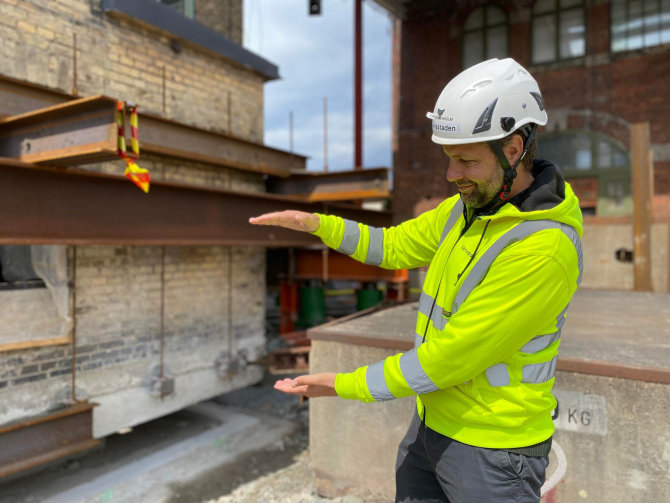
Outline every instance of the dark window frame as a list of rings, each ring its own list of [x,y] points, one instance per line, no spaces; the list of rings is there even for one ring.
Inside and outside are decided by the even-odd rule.
[[[480,28],[469,29],[469,30],[464,29],[461,35],[461,65],[462,69],[466,69],[465,62],[465,45],[464,40],[466,35],[471,33],[480,32],[482,33],[483,41],[483,58],[480,62],[485,61],[492,58],[487,56],[487,40],[488,30],[504,26],[506,29],[506,33],[508,48],[508,57],[509,55],[510,29],[509,16],[506,10],[500,5],[493,3],[490,3],[481,5],[470,11],[465,18],[463,25],[464,26],[471,15],[481,8],[484,12],[483,26]],[[489,8],[493,8],[500,9],[504,15],[505,21],[489,26],[487,23]]]
[[[195,0],[180,0],[183,4],[183,10],[179,10],[175,9],[189,19],[195,19]],[[165,4],[171,7],[173,6],[162,0],[157,0],[161,3]]]
[[[0,260],[0,291],[18,290],[27,289],[42,288],[46,288],[46,285],[42,279],[38,278],[17,280],[13,281],[8,281],[3,277],[2,272],[2,263]],[[29,245],[17,245],[20,246],[31,246]],[[16,245],[8,245],[11,246],[18,246]]]
[[[646,46],[644,43],[647,25],[644,23],[645,15],[646,0],[642,0],[640,20],[642,23],[641,37],[643,42],[641,47],[629,49],[628,44],[630,28],[626,29],[624,38],[626,42],[626,48],[619,50],[614,50],[613,46],[614,40],[613,32],[614,24],[614,18],[613,14],[614,0],[609,3],[610,11],[610,27],[609,32],[610,40],[609,49],[611,54],[616,54],[647,49],[652,47],[667,46],[670,42],[663,42],[662,40],[657,44]],[[631,23],[630,13],[630,4],[632,0],[620,0],[624,3],[625,9],[625,14],[624,21],[627,26]],[[659,2],[659,12],[658,10],[660,32],[662,33],[664,25],[662,22],[663,14],[663,1],[661,0]],[[668,22],[668,28],[670,28],[670,22]],[[661,33],[658,37],[661,38]]]
[[[632,214],[632,194],[631,177],[632,162],[629,151],[622,142],[613,137],[598,131],[577,129],[567,129],[558,131],[551,131],[538,134],[538,150],[536,157],[542,159],[542,153],[540,149],[543,142],[552,138],[567,137],[573,137],[579,135],[589,137],[592,163],[590,169],[567,169],[559,164],[562,174],[569,183],[570,179],[587,178],[598,178],[598,205],[596,211],[596,216],[623,216]],[[625,154],[626,160],[626,166],[620,167],[612,166],[608,168],[598,167],[596,159],[598,152],[598,144],[599,140],[604,140]],[[625,182],[624,208],[620,211],[608,209],[600,206],[600,201],[606,199],[606,182]],[[546,159],[550,162],[556,162],[556,159]]]
[[[544,65],[559,62],[575,60],[579,58],[583,58],[587,54],[588,42],[587,15],[586,0],[582,0],[580,5],[565,7],[560,7],[560,0],[554,0],[554,10],[538,14],[535,13],[535,7],[538,0],[535,0],[531,8],[530,39],[529,48],[530,46],[530,57],[531,65]],[[561,30],[561,18],[560,13],[571,11],[573,10],[582,10],[583,14],[584,28],[584,54],[562,58],[560,54]],[[556,38],[555,42],[556,58],[554,59],[541,62],[535,62],[533,58],[533,47],[535,19],[549,16],[553,16],[556,28]]]

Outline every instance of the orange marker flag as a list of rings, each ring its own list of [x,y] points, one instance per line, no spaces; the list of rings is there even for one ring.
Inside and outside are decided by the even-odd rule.
[[[149,189],[150,181],[150,176],[149,171],[140,167],[131,159],[125,158],[127,165],[125,170],[124,175],[128,178],[146,193],[148,193]]]

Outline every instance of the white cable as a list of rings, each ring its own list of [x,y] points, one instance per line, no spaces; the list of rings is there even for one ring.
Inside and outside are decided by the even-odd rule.
[[[552,442],[552,449],[555,453],[558,461],[558,466],[556,470],[549,479],[546,480],[541,489],[541,495],[543,496],[555,488],[560,481],[564,476],[567,470],[567,460],[564,452],[559,444],[554,439]]]

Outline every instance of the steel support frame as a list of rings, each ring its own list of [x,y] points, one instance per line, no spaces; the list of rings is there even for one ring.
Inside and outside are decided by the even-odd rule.
[[[317,245],[321,240],[310,234],[272,226],[256,226],[248,223],[250,217],[286,209],[326,213],[324,204],[303,202],[294,198],[264,193],[242,193],[170,182],[152,181],[150,192],[146,195],[124,177],[74,169],[53,168],[28,164],[9,159],[0,159],[0,185],[3,189],[3,196],[0,200],[0,244],[71,244],[164,245],[252,245],[272,247]],[[391,226],[393,213],[364,210],[354,205],[328,204],[328,212],[377,227]]]
[[[287,179],[272,177],[267,181],[267,192],[298,197],[307,201],[346,201],[362,199],[386,199],[391,197],[388,179],[388,168],[371,168],[363,170],[343,171],[323,173],[319,172],[312,172],[301,174],[293,174]]]
[[[139,131],[141,152],[205,163],[283,177],[288,177],[292,171],[304,171],[306,167],[306,158],[300,155],[283,151],[226,134],[205,130],[152,114],[142,112],[140,106],[139,121]],[[15,116],[75,100],[77,97],[61,91],[0,75],[0,118]],[[126,120],[126,138],[130,138],[129,124]]]

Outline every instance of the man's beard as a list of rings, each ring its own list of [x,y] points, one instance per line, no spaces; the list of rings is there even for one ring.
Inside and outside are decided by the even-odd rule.
[[[496,168],[491,178],[478,184],[474,182],[469,181],[476,186],[468,193],[460,193],[460,197],[465,204],[472,208],[482,208],[494,199],[501,191],[504,184],[504,171],[498,160]]]

